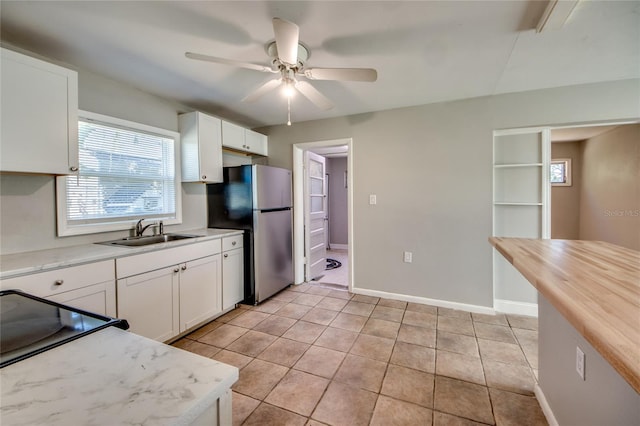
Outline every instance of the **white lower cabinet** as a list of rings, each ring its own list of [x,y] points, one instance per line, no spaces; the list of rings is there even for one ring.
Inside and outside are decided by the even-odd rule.
[[[222,268],[223,273],[222,284],[222,310],[226,310],[233,307],[244,299],[244,264],[243,260],[244,256],[242,249],[235,249],[223,253]]]
[[[225,311],[233,307],[244,299],[244,266],[243,235],[227,237],[222,239],[222,310]]]
[[[103,315],[116,316],[116,299],[114,261],[107,260],[98,262],[31,274],[13,278],[3,279],[0,283],[1,290],[16,289],[40,297],[81,309]]]
[[[221,243],[219,239],[116,259],[117,283],[117,307],[118,317],[128,320],[130,331],[158,341],[167,341],[185,331],[213,318],[221,312],[221,282],[222,278],[221,251]]]
[[[159,341],[165,341],[178,334],[178,286],[179,266],[173,266],[117,280],[118,301],[117,305],[118,317],[128,321],[131,332]]]
[[[222,275],[221,255],[217,254],[180,265],[179,298],[179,304],[180,332],[185,331],[211,318],[222,311],[221,305],[220,288]]]

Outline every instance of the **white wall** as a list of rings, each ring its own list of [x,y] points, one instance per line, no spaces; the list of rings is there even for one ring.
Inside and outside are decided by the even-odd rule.
[[[292,144],[352,137],[354,209],[354,286],[359,288],[489,307],[493,304],[491,248],[487,240],[491,233],[492,131],[498,129],[545,125],[573,124],[640,117],[639,80],[628,80],[601,84],[583,85],[442,103],[308,122],[258,129],[269,136],[270,165],[292,168]],[[509,294],[510,300],[531,302],[529,294]],[[413,264],[403,263],[401,253],[406,250],[413,252]],[[376,194],[378,202],[374,207],[368,204],[368,194]]]
[[[55,180],[54,176],[28,175],[13,175],[1,174],[0,179],[0,253],[4,254],[59,247],[101,241],[127,235],[125,231],[60,238],[56,236]],[[188,110],[183,106],[157,97],[90,72],[79,69],[79,109],[116,117],[174,131],[178,130],[177,114]],[[182,184],[183,225],[167,226],[167,232],[206,227],[206,187],[202,184]]]

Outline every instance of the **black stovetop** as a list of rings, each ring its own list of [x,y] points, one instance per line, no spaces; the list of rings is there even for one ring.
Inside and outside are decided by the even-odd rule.
[[[96,314],[60,304],[15,290],[0,291],[0,368],[43,352],[107,327],[114,326],[126,330],[129,326],[126,320],[116,319]]]

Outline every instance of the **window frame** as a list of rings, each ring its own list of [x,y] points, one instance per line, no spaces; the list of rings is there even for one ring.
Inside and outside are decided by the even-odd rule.
[[[565,178],[565,182],[551,182],[551,186],[572,186],[572,175],[571,162],[571,158],[559,158],[555,159],[551,159],[550,166],[554,164],[564,163]],[[549,176],[550,181],[552,176]]]
[[[174,140],[174,163],[175,207],[175,217],[153,217],[154,221],[163,220],[165,225],[182,224],[181,177],[180,134],[177,132],[105,115],[79,110],[78,115],[79,120],[93,121],[100,124],[153,134]],[[81,224],[70,225],[67,220],[67,203],[66,178],[73,178],[76,174],[56,177],[57,236],[64,236],[81,235],[133,229],[137,220],[145,218],[141,215],[135,219],[118,220],[108,219],[101,223]]]

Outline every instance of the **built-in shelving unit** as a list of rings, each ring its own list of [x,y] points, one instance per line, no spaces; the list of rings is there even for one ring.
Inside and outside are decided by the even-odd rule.
[[[494,135],[493,182],[493,236],[506,237],[549,238],[549,189],[548,178],[550,139],[550,131],[546,129],[518,129],[514,130],[496,131]],[[494,303],[498,309],[505,309],[499,304],[504,301],[513,301],[515,307],[520,303],[533,306],[536,302],[535,293],[525,279],[507,262],[500,256],[494,256]]]

